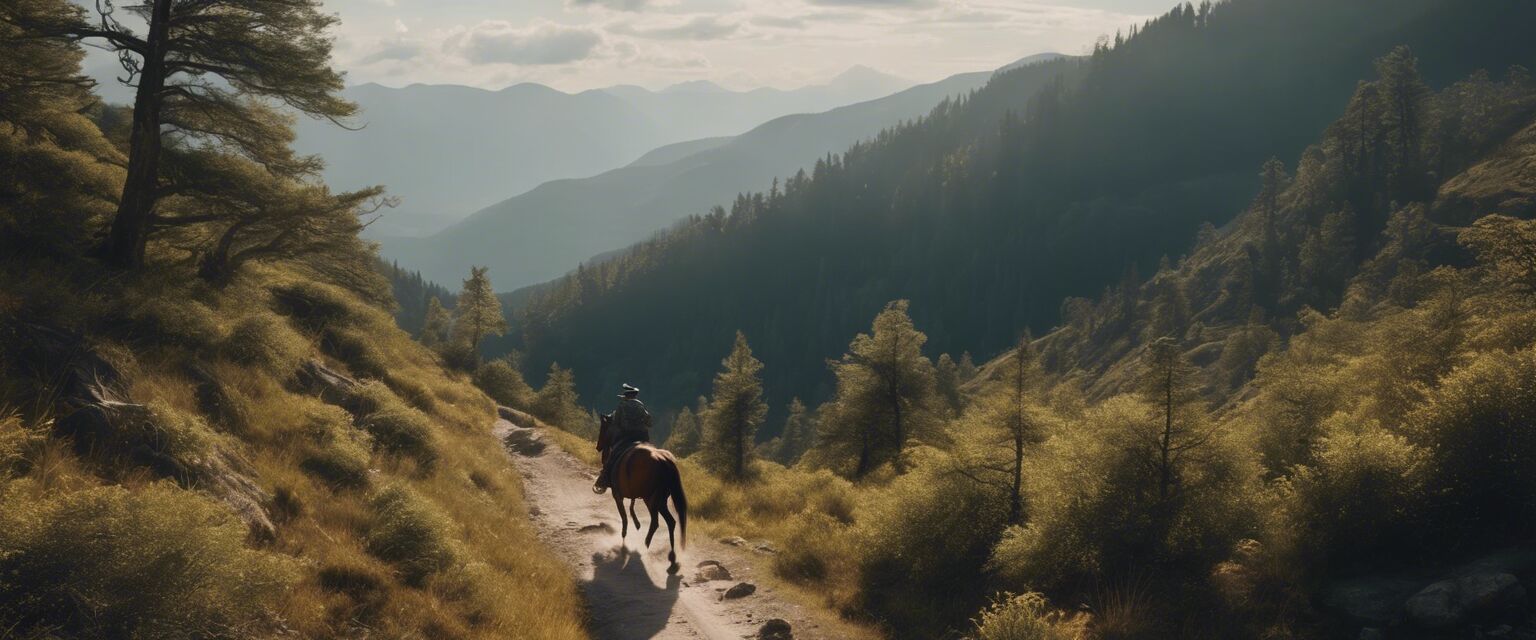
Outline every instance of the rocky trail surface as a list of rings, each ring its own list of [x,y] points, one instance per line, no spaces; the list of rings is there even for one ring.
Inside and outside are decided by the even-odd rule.
[[[591,493],[595,470],[542,437],[538,430],[514,424],[515,412],[503,411],[494,428],[523,478],[530,513],[542,539],[574,568],[589,605],[591,633],[600,640],[630,640],[656,638],[724,639],[761,638],[765,640],[866,637],[868,632],[847,627],[823,612],[795,603],[754,578],[770,571],[768,553],[706,538],[696,525],[685,549],[678,553],[681,568],[676,575],[668,575],[666,526],[662,522],[649,549],[644,547],[644,535],[651,522],[643,504],[636,504],[643,528],[630,527],[628,539],[620,541],[619,518],[611,496]]]

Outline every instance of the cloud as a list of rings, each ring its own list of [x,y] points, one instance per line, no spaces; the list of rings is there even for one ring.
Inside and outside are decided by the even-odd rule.
[[[366,65],[389,60],[398,61],[411,60],[421,56],[426,51],[422,43],[416,40],[406,38],[402,36],[381,40],[376,48],[371,52],[357,60],[358,64]]]
[[[806,26],[806,20],[802,17],[785,17],[770,15],[758,15],[750,18],[751,25],[785,29],[800,29]]]
[[[638,11],[654,4],[653,0],[566,0],[567,6],[578,8],[601,8],[619,11]]]
[[[913,9],[928,8],[937,4],[936,0],[807,0],[811,5],[828,6],[881,8],[904,9]]]
[[[541,19],[526,27],[519,28],[506,21],[486,20],[453,35],[445,43],[445,49],[462,57],[473,64],[487,64],[506,63],[522,65],[555,65],[578,61],[591,57],[603,41],[602,35],[593,28],[562,25]]]
[[[696,16],[684,22],[664,26],[644,27],[631,24],[618,24],[608,27],[608,31],[622,35],[661,40],[693,40],[698,41],[723,39],[737,34],[741,28],[739,23],[723,21],[714,16]]]

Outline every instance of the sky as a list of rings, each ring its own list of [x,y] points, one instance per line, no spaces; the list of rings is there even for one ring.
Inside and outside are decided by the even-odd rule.
[[[685,81],[709,80],[737,91],[765,86],[789,88],[821,83],[852,66],[862,65],[915,82],[933,81],[956,73],[992,69],[1027,55],[1045,52],[1084,53],[1097,38],[1169,10],[1176,0],[325,0],[326,9],[340,17],[333,58],[351,85],[372,82],[395,87],[416,83],[459,84],[495,89],[523,82],[536,82],[570,92],[628,83],[654,89]],[[87,67],[97,75],[110,74],[114,59],[94,54]]]

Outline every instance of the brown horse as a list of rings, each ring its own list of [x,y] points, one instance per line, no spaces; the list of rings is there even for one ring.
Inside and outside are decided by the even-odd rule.
[[[651,521],[644,543],[649,547],[658,528],[658,515],[667,523],[669,539],[669,573],[676,573],[679,568],[676,558],[676,549],[680,547],[674,534],[674,524],[680,524],[681,548],[686,548],[687,502],[675,457],[671,452],[643,443],[630,449],[615,465],[611,489],[621,519],[621,539],[627,538],[628,522],[622,500],[631,499],[630,514],[638,531],[640,523],[634,512],[634,499],[644,500],[650,513]],[[597,447],[606,463],[613,438],[613,424],[611,416],[601,416],[601,425]],[[676,521],[665,503],[670,498],[677,511]]]

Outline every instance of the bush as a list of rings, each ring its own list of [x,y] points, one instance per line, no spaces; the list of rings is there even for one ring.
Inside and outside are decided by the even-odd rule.
[[[504,360],[494,360],[483,365],[475,372],[474,381],[479,388],[500,404],[521,408],[530,407],[533,400],[534,392],[520,373]]]
[[[1372,424],[1351,432],[1338,423],[1348,419],[1340,416],[1328,422],[1331,433],[1318,444],[1315,465],[1295,468],[1292,476],[1278,482],[1280,519],[1273,527],[1270,541],[1277,543],[1279,556],[1289,566],[1330,566],[1329,561],[1373,557],[1391,557],[1391,549],[1402,549],[1421,529],[1413,524],[1422,507],[1426,452]]]
[[[435,463],[438,455],[429,419],[417,409],[403,407],[387,409],[368,414],[362,421],[362,425],[371,434],[379,448],[388,453],[410,456],[429,469]]]
[[[368,335],[365,331],[332,327],[323,333],[320,344],[322,351],[345,364],[355,376],[371,378],[383,378],[387,376],[392,363],[379,351],[376,345],[377,336]]]
[[[223,352],[231,359],[240,363],[262,367],[265,371],[279,378],[285,378],[293,374],[309,351],[308,342],[280,318],[265,313],[246,318],[237,324],[223,343]]]
[[[300,464],[302,468],[335,486],[347,488],[357,488],[367,485],[372,442],[369,434],[353,426],[351,416],[339,408],[328,405],[320,405],[307,412],[305,433],[313,445]]]
[[[1413,442],[1434,453],[1430,485],[1445,488],[1436,521],[1451,529],[1442,533],[1480,532],[1493,536],[1513,533],[1536,525],[1536,467],[1530,463],[1536,456],[1536,351],[1527,350],[1516,353],[1487,353],[1445,377],[1440,386],[1429,393],[1423,404],[1408,415],[1408,431]]]
[[[0,495],[0,577],[0,627],[22,636],[34,634],[86,637],[251,637],[265,612],[294,579],[294,568],[288,558],[245,548],[246,528],[221,505],[163,482],[135,491],[113,486],[45,496]]]
[[[1081,631],[1069,628],[1058,628],[1057,624],[1061,616],[1049,610],[1047,599],[1039,593],[1027,593],[1020,596],[1005,592],[997,598],[973,620],[975,640],[1068,640],[1081,637]]]
[[[301,280],[280,285],[271,290],[277,312],[291,317],[303,328],[312,333],[318,333],[329,327],[345,324],[356,314],[354,308],[357,303],[349,294],[337,288],[307,280]]]
[[[457,552],[448,535],[448,519],[435,507],[418,494],[401,484],[395,484],[381,490],[370,503],[374,513],[373,525],[367,535],[367,548],[374,556],[397,565],[405,581],[414,586],[420,586],[427,576],[447,568],[456,562]]]
[[[136,302],[118,316],[124,321],[125,337],[135,342],[175,345],[197,349],[216,343],[223,332],[216,312],[205,304],[182,297],[153,294],[136,296]]]
[[[897,637],[936,637],[944,631],[948,621],[964,620],[984,598],[984,587],[978,579],[1006,520],[1006,500],[999,492],[949,472],[939,459],[924,460],[869,498],[858,525],[862,607],[888,622]]]

